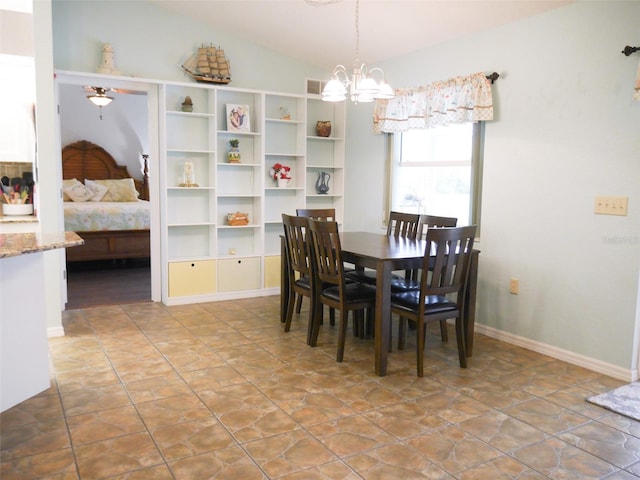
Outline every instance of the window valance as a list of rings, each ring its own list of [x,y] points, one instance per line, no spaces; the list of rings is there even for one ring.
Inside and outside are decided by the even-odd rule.
[[[446,125],[482,121],[493,119],[493,109],[491,83],[484,73],[477,73],[472,75],[456,77],[445,81],[441,81],[425,86],[396,90],[396,97],[388,100],[377,100],[374,112],[374,134],[402,132],[411,129],[423,129]]]

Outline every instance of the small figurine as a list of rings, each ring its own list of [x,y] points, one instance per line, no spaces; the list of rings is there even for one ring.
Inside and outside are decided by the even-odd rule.
[[[186,96],[184,102],[181,104],[183,113],[184,112],[192,112],[193,110],[193,104],[192,100],[190,96]]]
[[[119,75],[122,73],[115,68],[114,53],[112,45],[108,43],[104,43],[102,51],[102,62],[98,69],[98,73],[107,74]]]

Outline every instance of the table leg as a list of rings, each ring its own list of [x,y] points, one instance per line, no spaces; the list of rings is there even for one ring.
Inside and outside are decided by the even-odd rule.
[[[473,352],[475,321],[476,302],[478,269],[479,255],[479,251],[474,250],[471,255],[469,270],[469,274],[465,291],[465,302],[463,316],[464,316],[465,340],[466,353],[467,357],[471,357]]]
[[[391,293],[391,265],[387,262],[378,262],[377,266],[376,283],[377,292],[376,296],[375,317],[375,373],[380,376],[385,376],[387,371],[387,363],[390,340],[389,336],[391,317],[390,301]]]

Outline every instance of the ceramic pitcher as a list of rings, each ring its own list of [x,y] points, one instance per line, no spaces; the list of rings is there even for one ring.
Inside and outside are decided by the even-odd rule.
[[[316,189],[319,194],[327,194],[329,190],[329,182],[331,175],[327,172],[319,172],[319,175],[315,185]]]

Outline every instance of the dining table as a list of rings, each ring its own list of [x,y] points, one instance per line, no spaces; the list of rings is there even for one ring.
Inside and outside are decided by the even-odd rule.
[[[414,240],[397,236],[368,232],[340,232],[340,239],[343,262],[352,264],[358,269],[368,268],[376,271],[376,296],[374,330],[375,373],[380,376],[386,376],[388,355],[391,338],[391,277],[393,271],[417,269],[422,266],[427,241],[420,239]],[[465,305],[463,316],[467,357],[473,353],[473,336],[475,320],[475,310],[479,253],[475,248],[472,253],[469,274],[465,289]],[[286,247],[283,240],[281,246],[282,259],[281,292],[281,318],[283,322],[286,315],[286,307],[290,293],[288,273]]]

